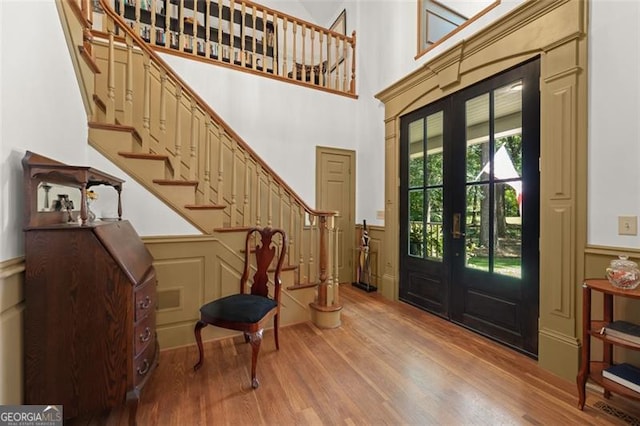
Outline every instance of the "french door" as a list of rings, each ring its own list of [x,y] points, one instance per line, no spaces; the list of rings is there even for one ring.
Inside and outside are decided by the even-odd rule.
[[[537,355],[539,195],[539,60],[535,59],[402,117],[401,124],[400,299],[444,317],[531,355]]]

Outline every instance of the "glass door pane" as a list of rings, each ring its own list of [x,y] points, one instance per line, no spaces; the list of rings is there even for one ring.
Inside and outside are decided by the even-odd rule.
[[[522,81],[516,81],[466,101],[465,106],[466,128],[466,176],[465,265],[470,268],[520,278],[521,274],[522,257],[521,252],[522,233],[521,228],[522,194],[522,121]]]
[[[409,218],[408,227],[409,242],[408,255],[442,262],[443,255],[443,157],[443,112],[439,111],[424,118],[411,122],[408,127],[409,138],[408,181],[408,204]]]
[[[522,214],[522,138],[522,79],[501,87],[494,91],[494,167],[493,174],[494,208],[494,228],[495,236],[492,255],[494,273],[520,278],[522,274]]]
[[[490,206],[490,187],[489,183],[491,170],[490,127],[490,94],[486,93],[466,101],[465,107],[466,129],[466,197],[465,234],[465,265],[470,268],[490,271],[489,252],[491,229],[490,224],[491,211]]]

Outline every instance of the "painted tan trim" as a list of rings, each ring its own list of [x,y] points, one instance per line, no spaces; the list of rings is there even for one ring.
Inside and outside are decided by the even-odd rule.
[[[453,46],[399,81],[376,95],[385,105],[385,212],[386,222],[384,255],[386,262],[382,279],[382,293],[387,297],[397,299],[399,274],[398,244],[399,156],[399,125],[401,116],[539,55],[541,66],[541,118],[540,141],[541,158],[540,199],[540,276],[539,362],[542,366],[573,381],[578,367],[577,301],[579,296],[576,284],[582,281],[584,274],[584,249],[586,245],[587,119],[587,2],[567,0],[557,1],[546,0],[525,2],[495,23]]]
[[[23,293],[25,264],[24,258],[20,257],[2,262],[0,262],[0,378],[0,405],[11,405],[22,404],[23,386],[23,337],[24,299]]]

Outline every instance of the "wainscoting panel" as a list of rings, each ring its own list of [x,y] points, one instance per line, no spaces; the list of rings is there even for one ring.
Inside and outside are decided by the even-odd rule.
[[[24,300],[23,292],[25,264],[24,266],[24,257],[0,262],[0,400],[0,405],[16,405],[23,403],[23,334]]]
[[[205,269],[203,256],[194,258],[168,259],[154,262],[158,278],[158,309],[156,317],[158,324],[176,323],[182,321],[194,321],[198,319],[198,311],[204,288]],[[200,297],[191,297],[197,295]]]
[[[158,281],[158,293],[159,301],[157,317],[157,329],[160,346],[164,349],[195,344],[193,329],[199,317],[199,308],[206,302],[239,292],[239,283],[243,268],[244,256],[241,252],[245,238],[239,238],[237,234],[224,232],[216,236],[151,237],[142,239],[154,258]],[[280,325],[285,326],[309,320],[309,303],[313,301],[315,296],[315,288],[289,291],[285,288],[293,284],[294,273],[285,272],[282,276],[283,283],[281,299],[282,303]],[[203,340],[217,339],[238,333],[210,326],[203,329]]]

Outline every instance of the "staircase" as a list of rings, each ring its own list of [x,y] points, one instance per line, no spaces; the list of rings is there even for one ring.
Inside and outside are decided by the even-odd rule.
[[[103,31],[93,31],[90,0],[56,0],[87,112],[89,144],[208,237],[213,236],[232,258],[239,258],[243,233],[250,226],[270,226],[284,229],[289,237],[286,274],[283,280],[283,299],[292,301],[283,307],[282,324],[311,318],[320,326],[331,327],[339,325],[338,285],[334,265],[337,231],[333,225],[336,212],[318,211],[309,206],[170,68],[110,7],[104,0],[100,1],[105,13]]]

